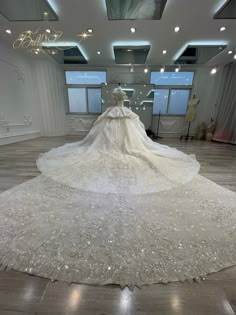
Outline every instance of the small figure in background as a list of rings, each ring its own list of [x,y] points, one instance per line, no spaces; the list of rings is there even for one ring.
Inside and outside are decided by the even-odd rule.
[[[196,137],[196,139],[201,140],[205,140],[206,134],[206,124],[203,122],[199,124],[197,128]]]
[[[207,141],[211,141],[213,138],[214,133],[216,125],[216,124],[212,118],[211,117],[211,121],[207,127],[206,132],[206,139]]]

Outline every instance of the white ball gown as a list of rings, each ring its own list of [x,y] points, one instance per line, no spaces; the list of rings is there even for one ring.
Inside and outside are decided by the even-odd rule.
[[[124,106],[121,98],[115,106],[107,109],[97,120],[84,140],[53,149],[39,157],[37,164],[42,173],[39,177],[17,186],[0,195],[0,268],[14,269],[48,278],[71,282],[94,284],[103,284],[114,283],[123,286],[140,286],[153,283],[197,279],[209,273],[234,265],[236,261],[235,239],[236,235],[236,194],[219,186],[199,175],[199,163],[193,158],[175,149],[152,142],[147,136],[138,116]]]
[[[37,162],[37,166],[42,173],[54,180],[75,188],[86,191],[91,191],[99,193],[108,193],[143,194],[167,190],[185,183],[191,180],[199,171],[199,163],[193,158],[173,148],[153,142],[146,134],[144,126],[137,115],[129,109],[123,106],[123,102],[119,101],[117,106],[110,107],[96,120],[88,135],[81,141],[76,143],[68,144],[50,151],[39,158]]]

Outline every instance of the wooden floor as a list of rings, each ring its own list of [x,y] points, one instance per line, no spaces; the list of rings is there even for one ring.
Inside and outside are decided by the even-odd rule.
[[[144,287],[140,289],[136,288],[132,292],[127,289],[121,291],[118,286],[105,286],[99,287],[74,284],[70,285],[60,282],[52,282],[48,280],[14,271],[0,271],[0,315],[37,315],[41,314],[68,315],[76,314],[83,315],[149,315],[229,315],[236,314],[236,266],[208,276],[205,281],[192,283],[173,283],[165,285],[153,285]],[[64,137],[41,138],[9,145],[0,146],[0,192],[26,181],[38,175],[35,161],[40,153],[68,142],[78,141],[77,137]],[[209,179],[231,190],[236,192],[236,146],[210,142],[195,141],[191,143],[172,139],[161,139],[161,143],[175,147],[189,154],[195,154],[201,165],[200,173]]]

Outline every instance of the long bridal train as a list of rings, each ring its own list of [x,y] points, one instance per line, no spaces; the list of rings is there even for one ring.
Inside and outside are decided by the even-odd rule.
[[[163,191],[176,187],[189,181],[197,175],[200,165],[195,159],[173,148],[153,142],[146,134],[144,126],[137,115],[127,108],[121,105],[108,108],[97,120],[89,133],[83,141],[65,145],[61,147],[51,150],[40,157],[37,162],[37,165],[42,174],[58,182],[80,190],[104,193],[142,194]]]
[[[118,88],[113,94],[117,103],[100,116],[85,139],[79,142],[53,149],[39,157],[37,164],[43,175],[0,194],[0,262],[1,268],[15,269],[44,277],[71,282],[98,284],[116,283],[122,286],[139,286],[152,283],[176,281],[203,277],[207,274],[236,264],[235,238],[236,234],[236,194],[219,186],[199,175],[199,163],[193,158],[177,150],[152,142],[146,135],[144,128],[137,115],[123,106],[124,93]]]

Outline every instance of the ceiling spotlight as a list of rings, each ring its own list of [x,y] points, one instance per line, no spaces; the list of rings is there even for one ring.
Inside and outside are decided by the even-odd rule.
[[[175,72],[179,72],[180,69],[179,68],[175,68]]]
[[[102,53],[99,51],[97,51],[97,54],[100,55]]]
[[[12,33],[11,30],[7,29],[6,32],[6,33],[11,34]]]
[[[211,71],[212,76],[214,74],[216,74],[217,70],[216,68],[213,68]]]
[[[90,28],[86,31],[89,33],[93,33],[93,29]]]
[[[39,54],[39,52],[37,51],[35,51],[35,54]]]
[[[165,70],[163,66],[160,70],[160,72],[164,72]]]
[[[222,32],[226,30],[226,28],[227,27],[224,26],[220,27],[219,31],[220,30]]]
[[[234,52],[231,50],[227,52],[229,53],[227,54],[232,54]]]
[[[46,29],[47,34],[48,33],[51,33],[51,30],[50,29]]]
[[[234,58],[236,61],[236,55],[235,53]]]
[[[88,37],[88,34],[85,32],[84,31],[81,35],[81,37],[85,39],[86,38]]]
[[[133,27],[131,27],[130,31],[131,29],[131,33],[135,33],[136,29]]]
[[[174,29],[175,32],[179,32],[180,31],[180,27],[178,26],[177,25]]]
[[[148,73],[148,68],[145,68],[144,71],[144,73]]]
[[[164,49],[162,53],[165,54],[168,52],[165,50]]]

